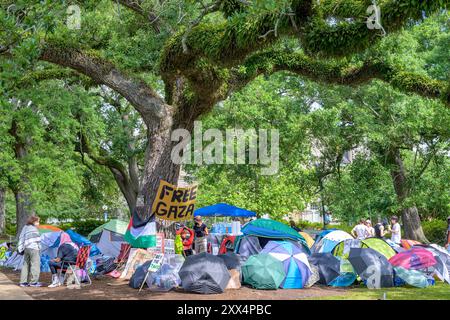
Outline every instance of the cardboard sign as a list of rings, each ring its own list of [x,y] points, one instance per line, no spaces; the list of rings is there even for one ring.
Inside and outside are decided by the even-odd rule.
[[[197,185],[185,187],[177,187],[161,179],[156,198],[152,207],[152,211],[159,219],[173,221],[184,221],[193,219],[194,212],[197,193]]]
[[[175,254],[175,240],[169,239],[165,239],[164,242],[164,253],[167,254]]]
[[[163,262],[164,256],[164,254],[157,254],[153,259],[151,264],[149,267],[148,272],[156,272],[160,269]]]
[[[143,249],[133,249],[135,248],[131,249],[129,258],[124,270],[120,278],[120,279],[127,280],[131,279],[131,277],[135,272],[137,268],[145,263],[145,262],[153,259],[154,255],[153,253]]]

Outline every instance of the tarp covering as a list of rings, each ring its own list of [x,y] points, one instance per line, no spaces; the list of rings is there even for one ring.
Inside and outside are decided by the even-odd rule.
[[[217,204],[197,209],[194,213],[194,216],[213,217],[256,217],[256,213],[248,210],[224,203],[219,203]]]
[[[244,283],[246,283],[257,289],[269,289],[276,290],[282,283],[286,276],[284,269],[283,263],[272,256],[268,254],[259,254],[249,257],[249,258],[242,267],[243,277]]]
[[[231,277],[225,264],[221,258],[207,253],[200,253],[200,254],[188,256],[179,272],[183,289],[189,292],[194,292],[204,294],[216,294],[223,293],[228,284]]]

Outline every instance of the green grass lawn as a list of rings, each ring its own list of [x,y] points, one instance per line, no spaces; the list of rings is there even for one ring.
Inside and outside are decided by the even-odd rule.
[[[345,295],[320,297],[319,300],[373,300],[382,299],[384,293],[386,293],[386,300],[450,300],[450,285],[442,282],[436,282],[436,285],[431,287],[420,289],[421,288],[404,287],[388,288],[384,289],[372,290],[366,287],[354,288],[348,290]]]

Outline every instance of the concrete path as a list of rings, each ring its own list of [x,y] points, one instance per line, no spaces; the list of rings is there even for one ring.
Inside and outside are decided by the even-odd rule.
[[[8,279],[8,277],[1,272],[0,273],[0,300],[33,300],[24,290],[15,283]]]

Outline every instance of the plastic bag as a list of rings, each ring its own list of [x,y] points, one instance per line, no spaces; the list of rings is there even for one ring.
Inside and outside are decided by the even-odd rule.
[[[158,271],[151,274],[149,276],[147,279],[147,284],[151,291],[161,291],[166,292],[171,290],[181,285],[181,280],[178,273],[182,266],[184,262],[184,258],[180,255],[165,255],[163,263]]]

